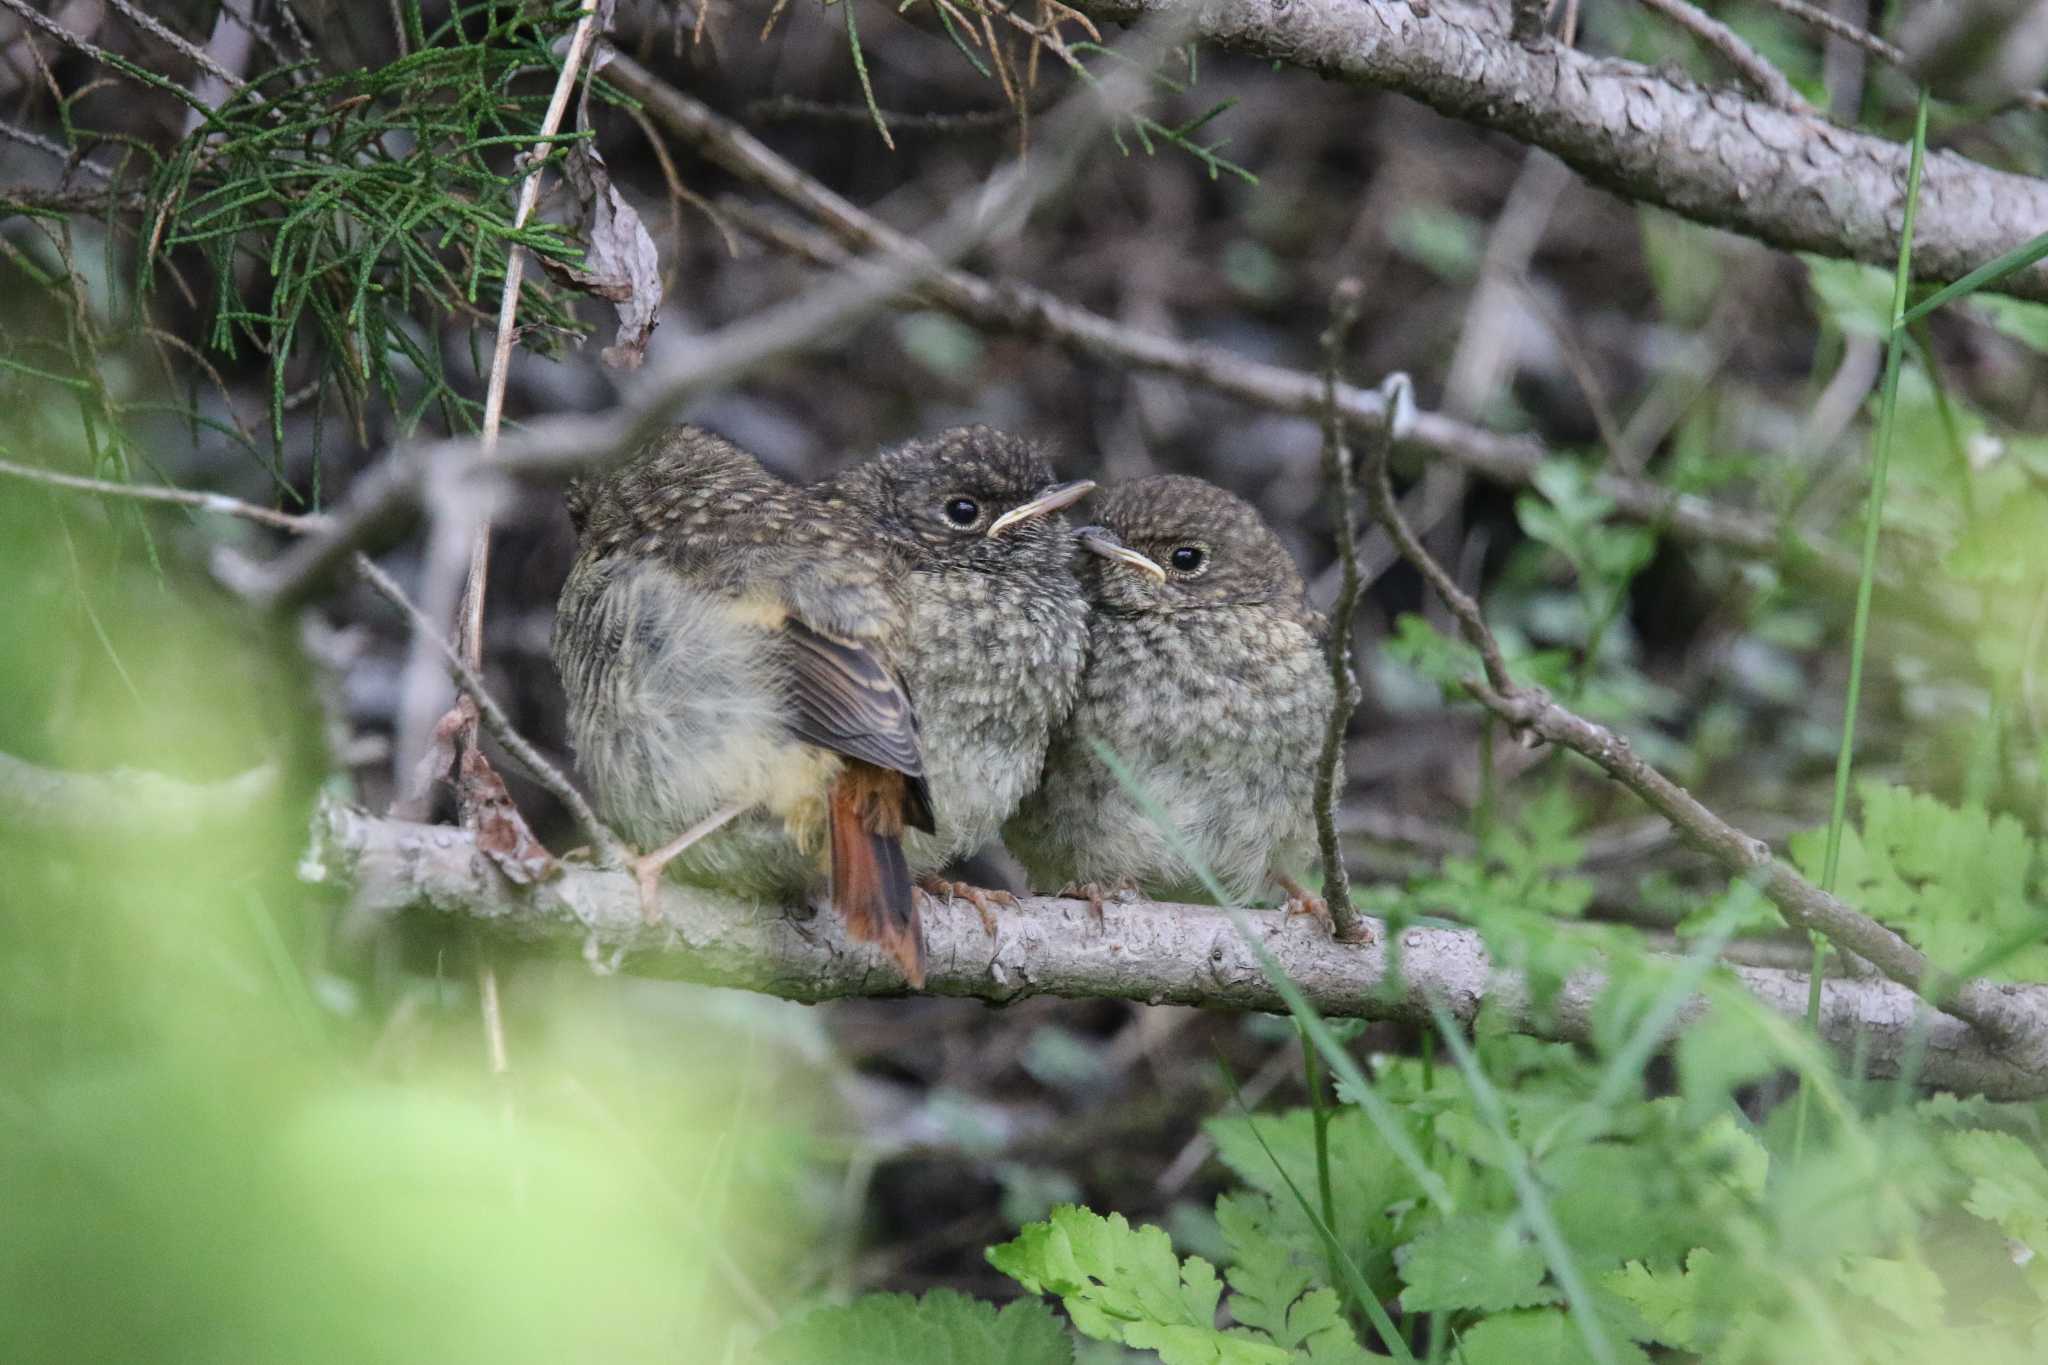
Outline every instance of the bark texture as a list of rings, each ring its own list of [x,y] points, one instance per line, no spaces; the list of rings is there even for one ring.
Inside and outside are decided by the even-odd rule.
[[[801,1002],[907,993],[900,971],[878,948],[850,941],[835,914],[799,919],[785,911],[673,885],[663,886],[660,920],[644,921],[630,876],[573,866],[551,881],[519,888],[497,874],[464,831],[376,818],[332,804],[319,815],[308,872],[347,888],[361,910],[386,914],[415,909],[462,915],[516,938],[577,944],[593,965],[758,991]],[[1098,925],[1082,901],[1032,896],[999,914],[993,939],[968,903],[928,906],[924,921],[929,959],[925,993],[1003,1003],[1038,994],[1284,1013],[1285,1005],[1227,911],[1207,906],[1109,902]],[[1521,1031],[1569,1041],[1586,1041],[1603,979],[1593,972],[1571,980],[1547,1018],[1537,1018],[1521,981],[1494,968],[1476,932],[1412,927],[1399,936],[1399,982],[1392,982],[1384,924],[1369,920],[1371,943],[1342,945],[1310,917],[1250,910],[1251,933],[1316,1006],[1328,1015],[1427,1022],[1432,996],[1469,1022],[1489,1000]],[[1921,1079],[1934,1086],[2013,1100],[2048,1095],[2048,1069],[2018,1060],[1957,1019],[1930,1011],[1907,989],[1880,979],[1833,979],[1823,986],[1822,1034],[1844,1056],[1861,1049],[1865,1075],[1893,1076],[1925,1028]],[[1807,989],[1805,974],[1762,967],[1729,967],[1730,977],[1787,1018],[1803,1016]],[[2014,987],[2006,991],[2009,1007],[2048,1021],[2048,987]],[[1698,1019],[1707,1004],[1696,999],[1679,1015],[1679,1030]]]
[[[1777,246],[1889,266],[1897,259],[1909,152],[1905,145],[1839,126],[1822,115],[1774,107],[1727,87],[1708,88],[1642,64],[1588,55],[1545,38],[1524,44],[1479,8],[1414,0],[1204,0],[1195,7],[1194,35],[1226,49],[1298,66],[1329,78],[1405,94],[1444,114],[1550,150],[1593,184]],[[2048,182],[1995,170],[1944,149],[1927,154],[1913,264],[1919,278],[1950,282],[2048,228]],[[1084,0],[1076,6],[1097,19],[1129,20],[1186,12],[1183,0]],[[2048,300],[2048,266],[2039,265],[2006,279],[2001,289],[2019,296]]]

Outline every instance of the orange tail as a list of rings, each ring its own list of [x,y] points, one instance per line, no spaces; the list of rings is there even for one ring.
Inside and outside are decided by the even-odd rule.
[[[855,760],[833,781],[829,801],[832,897],[853,939],[880,943],[899,963],[911,987],[922,987],[925,978],[926,956],[909,868],[901,846],[906,810],[913,802],[908,780],[903,774]]]

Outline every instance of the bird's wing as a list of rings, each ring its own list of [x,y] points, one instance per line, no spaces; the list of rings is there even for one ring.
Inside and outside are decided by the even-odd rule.
[[[805,742],[905,775],[910,781],[910,802],[904,819],[913,826],[931,833],[934,824],[930,796],[924,774],[918,725],[912,702],[895,676],[875,651],[863,644],[820,633],[792,614],[782,625],[789,648],[794,733]]]

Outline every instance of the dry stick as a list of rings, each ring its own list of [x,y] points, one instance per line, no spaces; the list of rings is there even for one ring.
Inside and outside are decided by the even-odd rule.
[[[599,0],[582,0],[581,15],[571,37],[563,66],[529,155],[530,171],[522,183],[511,228],[516,233],[524,227],[537,203],[542,177],[542,167],[563,117],[596,27]],[[526,254],[524,248],[513,243],[508,252],[495,341],[479,435],[478,459],[489,460],[496,445],[501,424]],[[460,618],[459,649],[464,662],[472,669],[481,667],[483,618],[490,545],[490,520],[481,518],[473,530]],[[473,724],[464,728],[460,742],[473,745],[476,733]]]
[[[270,509],[225,495],[146,485],[133,485],[61,473],[0,460],[0,474],[94,495],[183,506],[246,520],[297,533],[306,533],[326,529],[330,521],[320,514],[294,514]]]
[[[1718,53],[1752,90],[1779,108],[1802,113],[1811,113],[1811,107],[1781,71],[1765,59],[1729,27],[1683,0],[1638,0],[1644,7],[1660,14]]]
[[[1316,375],[1253,361],[1217,347],[1186,343],[1127,326],[1028,285],[1002,284],[935,262],[922,244],[879,221],[783,158],[738,125],[624,57],[613,58],[605,77],[642,103],[651,119],[729,172],[763,187],[816,218],[844,248],[898,260],[918,269],[918,295],[975,325],[1056,343],[1076,353],[1158,373],[1273,411],[1319,420],[1325,406],[1324,384]],[[1695,494],[1675,494],[1654,483],[1602,472],[1594,486],[1631,520],[1656,523],[1684,542],[1715,544],[1784,564],[1837,587],[1852,587],[1861,576],[1857,557],[1824,540],[1802,547],[1772,520],[1724,508]],[[1455,462],[1496,483],[1528,488],[1548,456],[1535,438],[1497,434],[1440,413],[1417,412],[1402,445]],[[726,216],[774,246],[836,270],[847,265],[846,253],[813,233],[789,225],[769,226],[742,208],[722,206]],[[1886,610],[1948,633],[1959,618],[1953,604],[1903,592]],[[1373,427],[1383,421],[1384,403],[1373,390],[1340,384],[1336,399],[1346,421]],[[1903,589],[1903,580],[1890,574],[1889,588]]]
[[[1514,681],[1479,608],[1416,539],[1394,503],[1383,452],[1369,459],[1364,475],[1372,513],[1455,616],[1466,640],[1480,655],[1485,679],[1469,678],[1464,685],[1478,701],[1525,736],[1558,743],[1588,759],[1635,794],[1734,877],[1753,879],[1792,925],[1823,935],[1839,948],[1860,955],[1894,981],[1920,992],[1937,986],[1928,958],[1899,935],[1809,882],[1772,854],[1768,844],[1733,827],[1633,752],[1626,738],[1559,705],[1540,689],[1520,686]],[[1943,994],[1944,1007],[1984,1031],[1989,1038],[2033,1057],[2048,1055],[2048,1033],[2037,1019],[2014,1007],[2011,989],[1978,980],[1958,984]]]
[[[605,866],[622,866],[632,855],[601,821],[571,781],[518,732],[473,665],[444,639],[432,621],[406,596],[398,584],[366,556],[358,554],[354,566],[375,591],[401,609],[420,636],[440,650],[457,682],[476,704],[480,723],[523,768],[569,810]]]
[[[403,612],[418,635],[441,650],[455,679],[476,704],[483,726],[537,782],[563,803],[607,866],[622,866],[627,857],[624,847],[596,815],[574,784],[516,729],[479,674],[452,649],[425,613],[404,593],[403,589],[368,557],[357,554],[353,566],[371,587]],[[1,475],[103,497],[184,506],[303,534],[327,530],[330,519],[318,514],[300,515],[280,512],[225,495],[94,479],[0,461]]]
[[[1764,0],[1764,2],[1784,13],[1833,36],[1858,45],[1867,52],[1895,66],[1903,67],[1908,59],[1904,51],[1886,40],[1844,19],[1823,7],[1800,0]]]
[[[115,8],[134,25],[162,41],[184,56],[197,67],[231,89],[239,92],[247,83],[216,60],[207,52],[167,27],[154,17],[137,9],[129,0],[111,0]]]
[[[1349,879],[1334,816],[1341,782],[1344,742],[1360,697],[1351,659],[1353,626],[1361,585],[1356,549],[1357,537],[1353,459],[1336,399],[1344,349],[1363,305],[1363,287],[1356,278],[1341,280],[1332,297],[1330,322],[1320,338],[1324,354],[1323,472],[1337,516],[1336,540],[1342,572],[1341,585],[1330,611],[1327,655],[1334,695],[1316,775],[1314,814],[1323,867],[1322,895],[1330,914],[1335,935],[1344,942],[1363,942],[1365,930],[1351,901]]]

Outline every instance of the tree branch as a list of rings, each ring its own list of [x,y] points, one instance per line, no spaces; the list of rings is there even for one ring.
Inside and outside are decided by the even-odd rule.
[[[1477,605],[1415,538],[1394,502],[1383,458],[1369,459],[1363,473],[1373,514],[1458,620],[1464,638],[1479,654],[1484,675],[1466,680],[1466,689],[1482,704],[1521,733],[1555,743],[1585,757],[1671,823],[1688,842],[1719,863],[1732,878],[1752,879],[1791,925],[1822,935],[1837,947],[1863,957],[1892,980],[1915,991],[1939,992],[1944,1008],[1982,1029],[1992,1044],[2030,1058],[2029,1065],[2048,1065],[2048,1018],[2014,1007],[2015,989],[1980,980],[1943,982],[1923,953],[1894,931],[1811,883],[1772,852],[1768,844],[1735,828],[1635,753],[1626,738],[1563,707],[1541,689],[1516,684]]]
[[[844,269],[855,252],[919,263],[916,295],[976,326],[1054,343],[1078,355],[1172,376],[1188,384],[1270,410],[1320,421],[1327,405],[1321,376],[1246,359],[1222,348],[1187,343],[1124,325],[1031,286],[995,282],[930,259],[923,245],[876,219],[787,161],[744,129],[622,56],[606,68],[606,78],[643,103],[650,119],[726,170],[767,189],[821,222],[832,239],[790,224],[771,224],[745,206],[721,205],[722,214],[762,240],[827,268]],[[1676,493],[1650,481],[1601,472],[1594,484],[1623,517],[1655,525],[1683,542],[1712,544],[1781,564],[1790,573],[1840,589],[1853,588],[1861,572],[1856,556],[1822,538],[1806,540],[1764,517],[1727,508],[1694,494]],[[1529,488],[1548,454],[1540,440],[1492,432],[1438,412],[1418,412],[1399,446],[1451,461],[1494,483]],[[1888,619],[1911,619],[1948,635],[1964,617],[1960,606],[1908,588],[1905,577],[1890,571],[1882,577]],[[1370,429],[1382,423],[1385,403],[1375,390],[1339,383],[1333,401],[1347,422]]]
[[[850,941],[834,913],[798,922],[783,911],[668,883],[661,888],[661,920],[645,923],[631,876],[566,865],[558,878],[521,889],[490,868],[463,831],[376,818],[332,804],[319,814],[311,864],[373,914],[425,909],[472,918],[515,938],[578,945],[593,964],[766,993],[801,1002],[907,993],[899,972],[878,949]],[[1108,901],[1098,925],[1085,902],[1032,896],[1000,916],[994,940],[966,902],[927,905],[922,922],[930,955],[925,993],[1004,1003],[1039,994],[1283,1012],[1284,1004],[1222,908]],[[1428,1022],[1430,999],[1442,1000],[1468,1023],[1487,1004],[1515,1029],[1570,1041],[1588,1041],[1603,977],[1587,972],[1571,980],[1550,1011],[1535,1011],[1520,981],[1494,971],[1473,931],[1412,927],[1399,935],[1399,981],[1390,976],[1390,945],[1382,931],[1369,945],[1341,945],[1308,917],[1252,911],[1253,931],[1317,1008],[1332,1016]],[[1884,980],[1836,980],[1824,983],[1822,1035],[1840,1054],[1862,1057],[1868,1076],[1893,1076],[1925,1044],[1917,1074],[1926,1084],[2010,1100],[2048,1096],[2048,1063],[2004,1054],[1960,1021],[1933,1012],[1905,988]],[[1788,1018],[1802,1018],[1807,987],[1803,972],[1736,966],[1724,970],[1758,1000]],[[2048,1026],[2048,987],[2012,988],[2011,1009]],[[1696,999],[1678,1016],[1674,1034],[1697,1021],[1708,1006]]]
[[[1685,0],[1638,0],[1644,7],[1662,15],[1719,54],[1753,92],[1778,108],[1801,113],[1812,113],[1812,108],[1797,91],[1783,72],[1766,60],[1729,27]]]
[[[1464,10],[1387,0],[1205,0],[1087,0],[1077,6],[1099,19],[1130,20],[1166,10],[1195,10],[1195,36],[1231,51],[1295,65],[1332,79],[1407,95],[1444,114],[1546,148],[1594,183],[1620,194],[1781,247],[1891,266],[1896,260],[1908,147],[1809,114],[1777,109],[1726,89],[1705,89],[1641,64],[1589,55],[1554,43],[1517,43],[1504,31],[1470,26]],[[1928,156],[1914,264],[1917,277],[1947,283],[2032,238],[2048,220],[2048,181],[2002,172],[1947,151]],[[2022,297],[2048,300],[2048,264],[2007,276],[1998,289]]]

